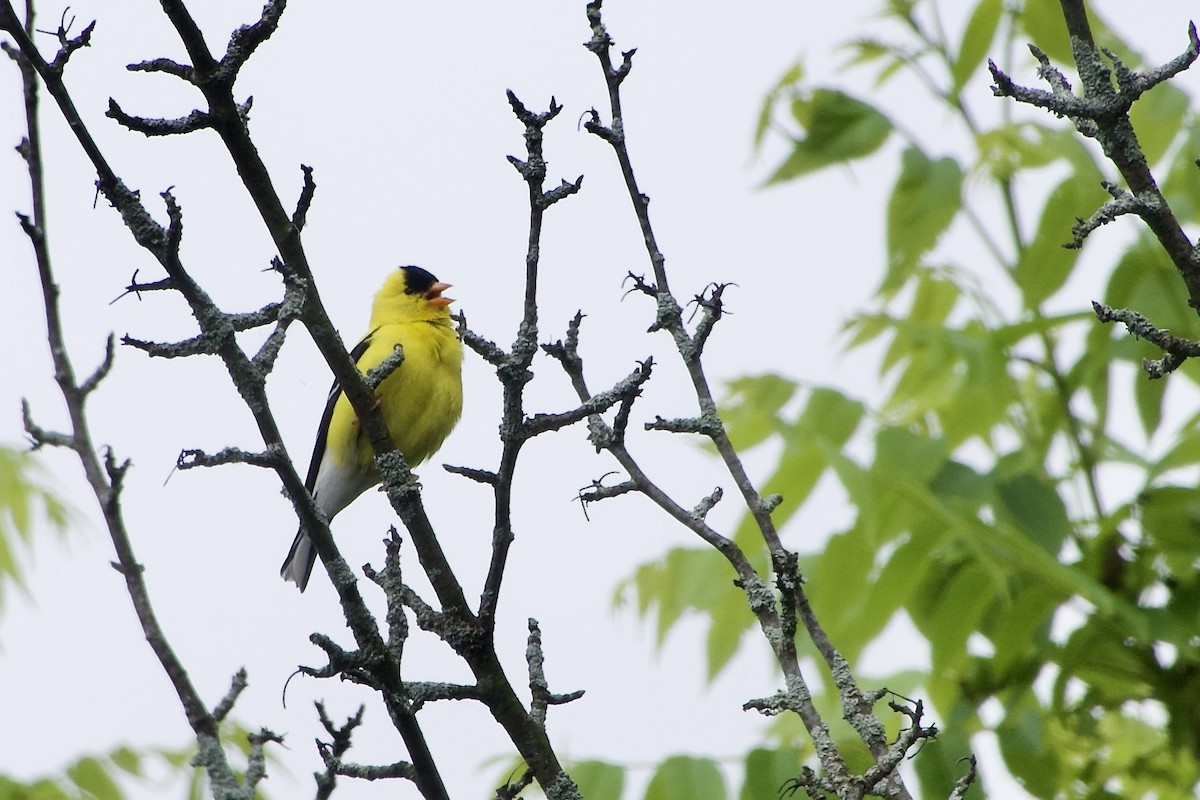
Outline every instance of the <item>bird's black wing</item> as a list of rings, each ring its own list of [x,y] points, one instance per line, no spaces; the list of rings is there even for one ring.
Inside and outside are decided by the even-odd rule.
[[[330,390],[325,408],[319,425],[313,452],[305,483],[306,487],[311,494],[314,490],[325,448],[332,416],[336,403],[342,393],[339,382],[335,379]],[[361,339],[350,352],[350,356],[356,365],[369,347],[372,337],[379,328],[375,328]]]

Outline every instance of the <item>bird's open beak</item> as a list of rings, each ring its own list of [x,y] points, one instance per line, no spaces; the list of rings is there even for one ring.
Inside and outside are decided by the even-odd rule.
[[[425,296],[432,306],[442,309],[447,308],[454,300],[454,298],[442,297],[442,292],[452,287],[449,283],[435,282]]]

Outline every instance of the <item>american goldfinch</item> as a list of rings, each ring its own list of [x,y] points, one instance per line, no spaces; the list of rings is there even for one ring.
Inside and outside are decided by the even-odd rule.
[[[392,273],[374,298],[368,333],[350,353],[360,371],[364,374],[393,355],[396,345],[403,347],[403,362],[375,390],[377,402],[393,441],[411,468],[434,454],[460,418],[462,407],[461,363],[463,349],[447,309],[453,300],[441,294],[450,287],[419,266],[403,266]],[[374,453],[354,411],[335,380],[320,423],[305,484],[319,509],[330,520],[363,492],[381,482],[374,463]],[[281,576],[305,590],[317,555],[305,530],[301,526],[281,570]]]

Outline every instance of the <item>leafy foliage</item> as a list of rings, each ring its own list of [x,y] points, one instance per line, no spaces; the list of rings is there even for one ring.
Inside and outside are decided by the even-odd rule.
[[[847,325],[849,347],[881,346],[880,371],[887,397],[874,409],[832,388],[802,389],[798,379],[775,373],[732,383],[722,414],[739,449],[773,441],[783,449],[765,490],[785,496],[774,517],[781,527],[806,501],[822,476],[833,475],[850,498],[856,517],[804,560],[809,599],[834,642],[853,664],[892,621],[907,618],[929,645],[929,672],[876,676],[879,684],[929,699],[944,733],[915,760],[924,796],[948,796],[976,733],[994,733],[1009,773],[1036,797],[1191,797],[1200,779],[1200,626],[1200,503],[1194,487],[1200,461],[1199,414],[1176,422],[1165,410],[1169,396],[1195,404],[1198,372],[1191,362],[1165,380],[1151,382],[1139,368],[1154,348],[1096,323],[1084,285],[1094,285],[1107,305],[1133,308],[1176,335],[1197,339],[1200,325],[1174,269],[1149,235],[1135,232],[1122,246],[1105,230],[1107,249],[1068,249],[1073,225],[1109,197],[1099,183],[1111,173],[1100,154],[1064,124],[979,97],[977,74],[1002,37],[1032,42],[1061,63],[1072,63],[1058,5],[979,0],[958,36],[944,33],[930,2],[887,3],[884,25],[904,33],[898,44],[867,36],[850,44],[853,64],[870,66],[880,84],[908,70],[958,124],[957,141],[903,120],[906,108],[880,108],[834,87],[808,85],[799,64],[787,70],[765,99],[756,142],[782,135],[792,148],[767,181],[774,185],[875,155],[890,140],[900,140],[900,167],[888,206],[886,256],[874,301]],[[659,640],[688,612],[709,618],[709,677],[727,664],[750,621],[736,592],[720,590],[723,563],[708,550],[676,548],[658,562],[642,565],[622,588],[656,621]],[[1181,221],[1200,222],[1196,109],[1185,91],[1163,84],[1136,103],[1131,119]],[[1140,59],[1101,19],[1093,22],[1098,39],[1132,66]],[[747,786],[752,771],[777,777],[775,762],[758,749],[747,760]],[[800,743],[795,731],[780,721],[768,730],[775,743]]]
[[[123,800],[131,795],[125,787],[130,780],[146,785],[168,784],[178,778],[186,778],[186,797],[190,800],[199,800],[210,793],[204,771],[192,766],[197,747],[193,744],[177,749],[151,747],[139,748],[125,745],[103,754],[84,755],[64,767],[61,772],[21,782],[0,772],[0,800]],[[248,731],[237,723],[227,722],[222,725],[222,737],[231,753],[240,753],[243,764],[249,753]]]
[[[25,587],[17,554],[18,545],[31,550],[36,518],[42,517],[56,530],[62,534],[70,520],[69,508],[45,485],[45,476],[39,465],[29,453],[10,448],[0,447],[0,611],[3,607],[5,587],[11,582],[24,591]]]

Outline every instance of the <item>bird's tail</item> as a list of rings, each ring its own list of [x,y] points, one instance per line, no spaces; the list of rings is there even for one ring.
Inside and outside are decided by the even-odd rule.
[[[281,577],[296,584],[300,591],[304,591],[311,576],[317,555],[310,539],[302,527],[298,531],[280,571]]]

